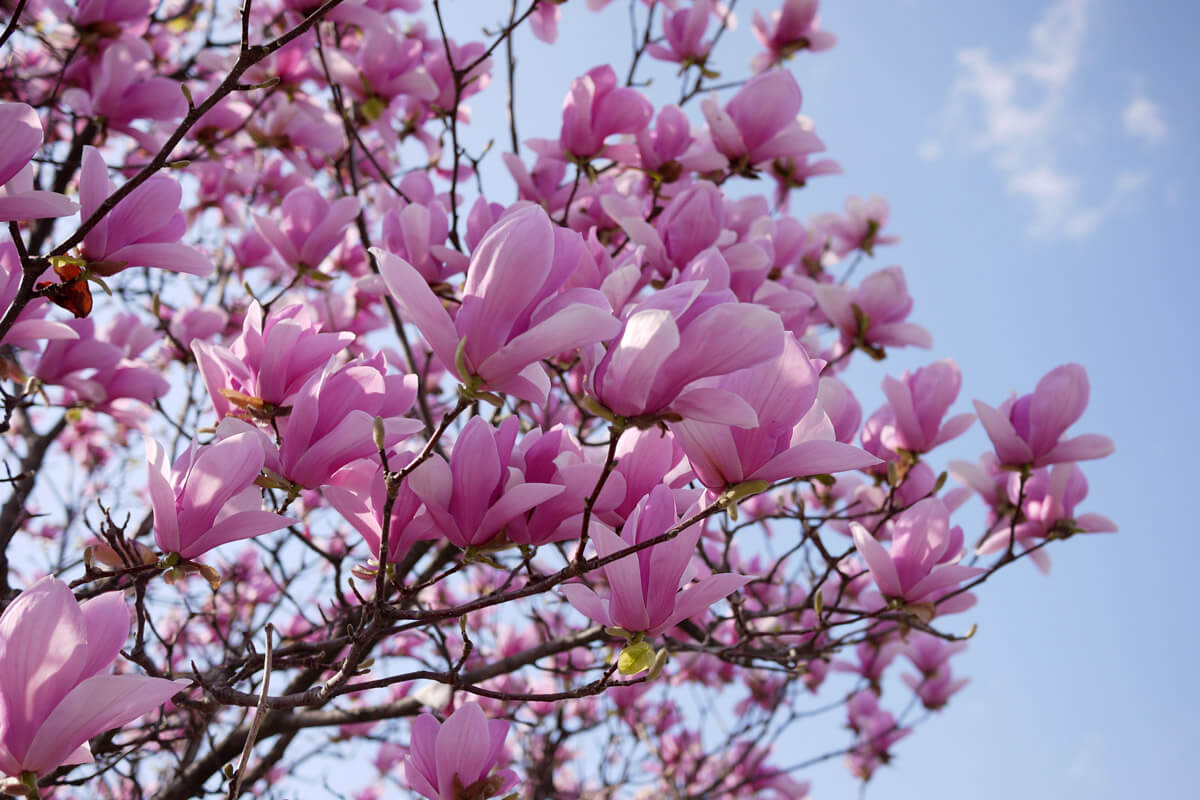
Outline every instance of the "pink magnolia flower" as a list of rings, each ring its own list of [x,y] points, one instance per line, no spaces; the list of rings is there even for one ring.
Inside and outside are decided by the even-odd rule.
[[[564,103],[561,136],[561,147],[571,159],[585,160],[604,154],[606,137],[620,133],[636,133],[646,126],[653,115],[653,105],[639,91],[628,88],[618,88],[616,75],[611,66],[605,65],[592,69],[582,77],[575,79]]]
[[[932,347],[932,337],[923,327],[906,321],[914,302],[908,293],[903,271],[898,265],[869,274],[857,288],[834,284],[816,284],[813,289],[815,299],[821,310],[841,333],[842,346],[849,349],[860,343],[872,348],[909,345],[927,348]],[[855,313],[855,305],[860,310],[862,317]]]
[[[460,306],[453,321],[424,278],[412,265],[397,256],[375,249],[385,283],[407,319],[415,324],[446,368],[458,367],[459,379],[475,388],[505,392],[539,405],[545,404],[550,382],[540,360],[614,336],[621,329],[604,294],[592,288],[564,288],[582,260],[590,257],[579,234],[553,225],[543,209],[532,204],[518,203],[490,228],[472,254]]]
[[[412,406],[416,398],[417,386],[415,375],[384,375],[382,353],[371,360],[355,362],[337,368],[329,367],[313,376],[294,396],[290,413],[281,420],[281,442],[279,450],[279,473],[301,487],[315,488],[329,481],[335,472],[351,462],[375,454],[378,448],[373,437],[375,418],[384,420],[385,447],[389,448],[422,429],[424,423],[403,416]]]
[[[128,635],[131,616],[120,593],[102,595],[80,606],[64,582],[46,576],[25,591],[0,616],[0,772],[19,779],[23,773],[46,774],[62,765],[92,762],[88,740],[107,730],[124,725],[154,709],[185,688],[187,682],[132,675],[111,675],[111,667]]]
[[[671,539],[612,562],[601,568],[609,584],[609,592],[606,600],[582,583],[565,584],[560,588],[568,602],[584,615],[602,625],[620,627],[630,632],[656,636],[683,621],[699,615],[712,605],[750,582],[754,578],[730,573],[716,573],[692,584],[695,568],[691,562],[702,532],[700,526],[693,525]],[[620,535],[602,526],[591,533],[598,557],[604,558],[664,533],[678,523],[673,495],[666,486],[657,486],[631,513]]]
[[[437,86],[424,67],[423,56],[423,44],[419,38],[404,36],[386,25],[365,29],[354,63],[337,51],[330,65],[331,72],[351,94],[361,101],[369,102],[373,98],[378,98],[386,103],[398,96],[405,95],[427,102],[435,98],[438,92]]]
[[[193,342],[192,349],[218,419],[230,414],[236,408],[282,407],[335,354],[354,340],[354,334],[347,332],[322,332],[310,309],[298,304],[273,311],[264,319],[262,307],[254,303],[246,313],[242,333],[228,348],[203,342]]]
[[[360,206],[358,197],[342,197],[330,203],[312,186],[300,186],[289,192],[280,206],[281,224],[276,224],[271,218],[255,214],[254,218],[258,230],[271,245],[285,264],[299,271],[316,270],[343,237],[347,227],[359,212]]]
[[[971,679],[965,678],[955,679],[948,665],[933,674],[920,677],[905,673],[900,677],[917,695],[924,707],[929,710],[939,710],[947,704],[950,698],[969,683]]]
[[[530,19],[531,30],[536,38],[548,44],[553,44],[557,41],[558,33],[558,24],[561,19],[561,10],[559,6],[562,0],[540,0],[537,5]]]
[[[197,249],[178,243],[186,231],[186,220],[179,208],[182,197],[180,185],[173,179],[164,175],[155,175],[136,188],[84,236],[81,253],[93,273],[109,277],[122,269],[139,266],[156,267],[196,275],[208,275],[214,267],[207,257]],[[85,146],[79,184],[82,219],[88,219],[116,189],[103,158],[96,148]]]
[[[45,384],[62,386],[80,397],[92,402],[103,401],[105,394],[103,386],[89,379],[96,373],[81,374],[88,370],[108,370],[116,366],[123,354],[120,347],[97,336],[95,322],[91,319],[77,319],[61,323],[75,332],[75,336],[71,338],[64,337],[48,342],[32,372]]]
[[[857,434],[862,421],[862,408],[849,388],[841,381],[834,377],[827,376],[821,378],[818,390],[818,399],[834,428],[836,442],[850,443]]]
[[[822,220],[827,232],[833,239],[833,251],[839,256],[844,256],[856,250],[860,250],[873,257],[875,246],[895,244],[900,237],[892,235],[882,236],[880,232],[887,222],[890,212],[887,200],[877,194],[865,200],[852,196],[845,201],[846,218],[835,214],[826,215]]]
[[[1064,441],[1060,441],[1067,428],[1080,418],[1087,405],[1090,388],[1085,369],[1077,364],[1066,364],[1053,369],[1041,379],[1033,393],[1010,398],[997,409],[976,400],[976,410],[1002,464],[1013,466],[1030,465],[1037,467],[1058,463],[1100,458],[1111,454],[1115,448],[1111,438],[1096,434],[1086,434]]]
[[[704,63],[712,47],[712,41],[702,41],[713,11],[713,0],[693,0],[692,5],[673,11],[667,11],[663,24],[665,43],[651,43],[646,52],[657,59],[687,65]]]
[[[646,262],[657,270],[662,277],[669,277],[674,270],[682,270],[698,255],[718,242],[725,222],[724,198],[720,190],[709,181],[699,181],[673,197],[652,225],[644,221],[641,216],[628,213],[616,203],[608,203],[614,215],[633,243],[644,247]]]
[[[61,217],[72,214],[78,209],[78,205],[59,193],[33,190],[33,171],[31,160],[42,145],[44,133],[40,119],[31,107],[22,103],[0,103],[0,130],[5,131],[0,141],[0,222]]]
[[[890,528],[892,539],[890,550],[884,548],[867,529],[857,522],[850,523],[853,540],[879,590],[885,597],[911,604],[936,602],[966,580],[982,573],[984,569],[962,566],[957,563],[963,554],[963,533],[961,527],[950,528],[948,510],[938,498],[928,498],[915,504],[894,520]],[[964,593],[938,606],[938,613],[952,613],[969,605]]]
[[[847,703],[849,726],[860,736],[846,758],[847,765],[855,775],[865,781],[869,779],[877,767],[891,759],[889,751],[890,747],[913,731],[909,728],[901,727],[893,715],[877,705],[875,694],[869,690],[862,690]]]
[[[926,677],[934,675],[947,666],[949,660],[952,656],[965,650],[969,644],[965,641],[949,642],[935,635],[919,631],[909,633],[908,642],[904,649],[904,654],[921,674]]]
[[[726,389],[692,385],[700,379],[731,373],[777,357],[783,348],[784,332],[779,315],[757,304],[737,302],[731,291],[706,291],[706,281],[689,281],[661,290],[627,310],[621,334],[603,347],[597,346],[583,352],[590,376],[590,393],[615,415],[632,418],[673,414],[684,418],[750,428],[758,419],[746,400]]]
[[[780,357],[706,382],[702,385],[738,395],[756,412],[757,426],[746,429],[691,420],[670,424],[701,483],[717,492],[750,481],[773,482],[780,479],[861,469],[879,463],[877,458],[860,449],[834,440],[834,430],[818,401],[818,374],[821,363],[812,361],[792,336],[786,336]]]
[[[153,510],[155,540],[165,554],[178,553],[182,558],[191,560],[222,544],[271,532],[295,523],[294,519],[262,510],[261,491],[254,482],[263,467],[266,454],[255,433],[246,432],[233,435],[203,446],[193,445],[171,466],[163,447],[155,439],[147,438],[148,486]]]
[[[889,376],[884,378],[883,389],[893,413],[894,425],[891,438],[886,444],[892,451],[900,448],[918,453],[924,453],[962,434],[974,422],[974,415],[968,413],[957,415],[943,422],[947,410],[957,397],[961,384],[961,372],[952,360],[943,360],[919,369],[912,373],[907,372],[898,380]]]
[[[457,546],[464,548],[483,546],[495,538],[510,521],[565,491],[565,485],[527,482],[519,469],[510,465],[519,427],[517,417],[511,415],[496,429],[478,416],[468,422],[455,442],[448,465],[440,456],[433,456],[410,474],[409,481],[414,493],[423,500],[431,519],[444,536]]]
[[[695,146],[696,140],[691,131],[691,125],[686,114],[677,105],[669,104],[660,107],[654,127],[647,125],[635,133],[638,155],[637,164],[643,169],[657,174],[664,183],[672,183],[685,173],[693,171],[702,173],[724,169],[727,165],[726,159],[718,153]]]
[[[976,552],[983,555],[1008,549],[1010,537],[1025,550],[1029,550],[1040,540],[1054,536],[1066,537],[1078,533],[1114,532],[1118,530],[1116,523],[1104,516],[1093,513],[1075,514],[1075,508],[1088,495],[1088,483],[1081,469],[1075,463],[1059,463],[1050,468],[1036,469],[1025,482],[1021,520],[1014,526],[1006,523],[981,542]],[[1021,476],[1010,472],[1007,476],[1007,499],[1010,509],[1022,500]],[[1044,548],[1030,552],[1030,557],[1044,575],[1050,571],[1051,558]]]
[[[782,9],[771,12],[769,22],[755,9],[753,27],[756,36],[767,51],[754,57],[752,67],[758,72],[780,63],[798,51],[806,49],[817,52],[833,48],[837,38],[832,34],[819,30],[817,14],[818,0],[783,0]]]
[[[721,108],[714,97],[704,100],[702,107],[715,148],[737,168],[754,167],[774,159],[799,157],[824,150],[824,145],[816,135],[797,119],[802,103],[801,91],[793,76],[785,70],[774,69],[751,78],[725,107]]]
[[[375,558],[379,560],[382,537],[382,522],[387,493],[382,467],[377,458],[357,461],[340,470],[334,478],[334,484],[322,486],[322,493],[332,506],[362,535]],[[389,521],[387,562],[398,563],[418,540],[435,538],[439,535],[428,514],[419,514],[423,501],[412,489],[410,480],[406,478],[400,485]],[[392,454],[388,463],[394,470],[403,467],[411,460],[412,454]]]
[[[437,201],[426,204],[415,202],[409,203],[399,210],[391,209],[384,215],[382,225],[384,249],[409,263],[429,283],[442,283],[450,276],[466,271],[469,263],[466,256],[445,245],[449,230],[449,219],[443,206]],[[478,220],[478,215],[472,211],[471,219]]]
[[[527,482],[564,486],[563,492],[538,504],[526,515],[520,515],[509,522],[506,528],[506,536],[515,543],[537,545],[579,537],[586,500],[592,493],[603,470],[603,465],[586,457],[582,448],[561,425],[555,425],[548,431],[535,430],[526,435],[513,452],[511,466],[517,466]],[[608,477],[593,507],[594,514],[603,515],[613,510],[625,498],[626,488],[623,475],[614,470]]]
[[[103,117],[107,126],[141,140],[145,136],[129,124],[136,120],[174,121],[184,116],[189,107],[177,81],[154,74],[152,65],[155,55],[150,45],[142,38],[126,35],[110,43],[97,58],[79,59],[67,71],[67,79],[77,84],[63,91],[62,102],[79,117]]]
[[[481,707],[475,701],[462,704],[443,724],[430,714],[422,714],[413,722],[409,753],[404,762],[405,777],[411,789],[429,800],[484,800],[501,795],[517,784],[518,776],[511,770],[494,771],[505,758],[504,744],[509,728],[508,721],[487,719]]]

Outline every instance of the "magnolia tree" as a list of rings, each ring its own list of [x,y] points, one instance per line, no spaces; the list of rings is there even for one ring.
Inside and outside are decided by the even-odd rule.
[[[0,790],[40,798],[310,797],[385,798],[804,798],[804,767],[836,757],[867,782],[927,712],[942,709],[966,681],[951,664],[974,629],[960,616],[994,572],[1027,558],[1046,571],[1049,543],[1115,526],[1078,508],[1088,489],[1078,462],[1112,452],[1107,437],[1066,434],[1088,403],[1088,378],[1075,363],[1053,369],[1029,392],[953,414],[962,376],[952,360],[888,375],[893,348],[930,347],[899,266],[867,266],[894,238],[885,200],[848,198],[843,211],[792,217],[809,179],[835,173],[785,62],[833,47],[812,0],[787,0],[752,16],[760,51],[748,65],[718,60],[717,43],[734,38],[735,0],[636,0],[627,6],[633,54],[575,77],[562,106],[561,127],[522,141],[517,133],[515,36],[554,44],[561,14],[625,16],[605,0],[495,2],[491,20],[468,19],[447,0],[245,0],[244,5],[193,0],[0,0],[7,21],[0,33],[0,311],[5,489],[0,528]],[[973,463],[939,461],[936,452],[977,417],[994,447]],[[508,119],[473,119],[467,104],[476,93],[507,91]],[[887,403],[866,416],[847,382],[881,381]],[[966,532],[951,517],[973,493],[987,516]],[[837,736],[800,736],[816,710],[845,727]],[[474,149],[470,132],[482,130],[494,146]]]

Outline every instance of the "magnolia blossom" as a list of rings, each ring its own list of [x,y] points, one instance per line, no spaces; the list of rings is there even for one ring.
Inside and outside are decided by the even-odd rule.
[[[504,744],[509,728],[508,721],[487,719],[481,707],[475,701],[462,704],[443,724],[430,714],[422,714],[413,723],[409,754],[404,760],[404,773],[410,788],[429,800],[484,800],[501,795],[517,784],[518,776],[510,769],[495,771],[505,757]]]
[[[239,409],[263,411],[282,406],[329,361],[330,357],[350,344],[355,338],[351,332],[324,332],[310,309],[298,304],[275,310],[265,317],[261,306],[254,303],[246,313],[242,333],[227,347],[196,341],[191,347],[218,419]]]
[[[974,422],[974,414],[960,414],[943,422],[946,412],[957,396],[961,383],[961,373],[952,360],[943,360],[904,375],[898,380],[888,376],[883,380],[883,390],[889,401],[894,417],[894,432],[888,446],[893,450],[901,448],[914,452],[923,453],[962,434]]]
[[[758,10],[754,11],[753,23],[754,33],[767,51],[753,58],[752,67],[760,71],[775,65],[786,59],[796,52],[806,49],[817,52],[829,49],[837,42],[833,34],[819,30],[817,14],[818,0],[783,0],[782,8],[771,12],[769,20],[764,18]]]
[[[343,516],[363,537],[375,558],[379,560],[382,537],[383,514],[387,501],[387,491],[382,464],[375,458],[359,460],[338,471],[331,485],[322,486],[322,492],[329,504]],[[419,513],[424,501],[413,491],[410,480],[404,479],[398,488],[389,519],[387,562],[398,563],[418,540],[437,538],[439,532],[428,513]],[[397,469],[407,464],[412,458],[412,454],[393,454],[390,460],[390,467]]]
[[[1033,549],[1038,541],[1053,536],[1068,536],[1078,533],[1116,532],[1117,524],[1105,516],[1093,513],[1075,514],[1075,507],[1086,498],[1088,491],[1087,481],[1081,469],[1074,463],[1059,463],[1050,468],[1042,468],[1033,472],[1022,486],[1021,476],[1015,473],[1007,473],[1006,498],[1011,508],[1023,500],[1021,521],[1011,524],[1004,524],[982,541],[976,550],[977,554],[988,554],[1006,550],[1011,540],[1026,550],[1040,571],[1045,575],[1050,570],[1051,558],[1044,548]]]
[[[80,606],[64,582],[45,576],[13,601],[0,616],[0,771],[16,779],[27,773],[45,775],[60,766],[92,762],[88,740],[112,728],[122,726],[158,707],[185,687],[187,682],[140,676],[111,674],[111,667],[128,636],[131,617],[121,593],[102,595]]]
[[[347,227],[359,212],[360,206],[357,197],[342,197],[330,203],[315,188],[304,186],[292,189],[283,200],[279,211],[280,223],[265,215],[254,215],[255,223],[262,236],[268,241],[285,264],[299,271],[316,270],[343,237]]]
[[[384,427],[384,447],[391,447],[424,427],[420,421],[402,416],[414,403],[417,390],[416,375],[384,375],[382,355],[369,361],[357,361],[338,368],[329,367],[312,377],[294,396],[290,412],[282,421],[282,440],[279,450],[279,473],[300,486],[315,488],[328,481],[337,470],[354,461],[374,454],[378,448],[373,438],[376,419],[382,419]]]
[[[784,70],[773,69],[751,78],[723,109],[713,97],[704,101],[702,107],[715,148],[732,163],[752,167],[774,159],[802,156],[824,150],[825,146],[817,136],[797,119],[802,103],[801,91],[793,76]]]
[[[685,418],[751,428],[758,422],[754,411],[746,401],[728,390],[695,384],[699,379],[730,373],[777,357],[783,348],[784,332],[779,315],[757,304],[739,303],[730,291],[706,291],[707,281],[689,281],[667,288],[627,309],[621,334],[603,347],[597,346],[584,351],[593,396],[615,415],[630,418],[671,414]]]
[[[950,528],[948,511],[940,499],[928,498],[913,505],[896,519],[891,529],[891,549],[885,549],[865,527],[855,521],[850,523],[853,540],[879,590],[886,598],[902,601],[908,604],[936,603],[966,580],[982,573],[983,569],[958,565],[963,553],[963,533],[961,527]],[[938,613],[950,613],[964,609],[974,602],[965,594],[960,594],[950,601],[937,605]]]
[[[821,310],[841,333],[842,347],[850,348],[860,343],[868,347],[901,346],[909,345],[927,348],[932,347],[932,338],[926,329],[906,320],[915,302],[908,293],[903,271],[898,265],[868,275],[856,289],[838,284],[820,284],[814,287],[814,297]]]
[[[633,89],[618,87],[616,74],[611,66],[605,65],[591,70],[583,76],[574,80],[563,107],[561,138],[561,148],[573,159],[586,159],[605,154],[612,156],[612,152],[606,151],[605,141],[609,136],[620,133],[635,133],[645,127],[653,115],[653,106],[641,93]]]
[[[164,449],[155,439],[147,439],[148,487],[154,515],[154,538],[164,553],[175,553],[185,559],[193,559],[222,544],[271,532],[295,523],[295,519],[262,510],[261,490],[254,483],[262,468],[265,457],[262,445],[254,433],[245,431],[203,446],[193,445],[171,466]]]
[[[713,574],[692,584],[695,569],[691,562],[702,530],[694,524],[673,538],[607,564],[602,569],[609,585],[608,597],[604,598],[583,584],[566,584],[560,588],[569,603],[587,617],[602,625],[619,627],[630,632],[655,636],[700,613],[751,581],[752,577],[728,573]],[[597,555],[604,558],[663,534],[678,522],[673,496],[666,486],[658,486],[633,510],[619,535],[607,528],[599,527],[591,532]]]
[[[545,403],[550,384],[540,360],[614,336],[620,328],[603,293],[591,288],[563,288],[581,260],[590,257],[579,234],[554,226],[541,207],[519,203],[488,231],[472,254],[461,304],[453,320],[419,272],[402,258],[375,249],[387,288],[408,319],[416,325],[444,366],[458,368],[460,380],[483,388],[508,393],[537,404]]]
[[[213,267],[207,256],[195,248],[178,243],[186,230],[186,221],[180,209],[182,190],[178,182],[165,175],[154,175],[137,187],[84,236],[81,251],[90,271],[98,275],[109,276],[128,267],[145,266],[198,275],[209,275]],[[108,176],[108,169],[99,150],[85,146],[79,183],[81,215],[85,220],[98,210],[107,198],[117,190]]]
[[[858,448],[835,441],[833,428],[817,400],[820,362],[813,363],[794,338],[787,335],[781,356],[751,368],[706,381],[702,385],[730,392],[742,398],[755,412],[759,424],[747,429],[690,420],[670,424],[701,483],[717,492],[749,481],[773,482],[779,479],[860,469],[880,463],[878,459]]]
[[[469,421],[456,441],[448,464],[439,456],[433,456],[411,473],[409,481],[415,495],[421,498],[434,524],[447,539],[461,548],[478,547],[489,543],[508,522],[565,491],[566,486],[546,483],[526,482],[520,469],[510,466],[518,429],[517,417],[506,418],[497,430],[478,416]]]
[[[1067,428],[1079,419],[1087,406],[1090,388],[1085,369],[1077,364],[1066,364],[1052,370],[1041,379],[1033,393],[1011,398],[996,409],[976,399],[975,408],[1002,464],[1015,466],[1030,465],[1036,467],[1065,462],[1101,458],[1113,452],[1114,444],[1108,437],[1096,434],[1086,434],[1064,441],[1060,441]]]

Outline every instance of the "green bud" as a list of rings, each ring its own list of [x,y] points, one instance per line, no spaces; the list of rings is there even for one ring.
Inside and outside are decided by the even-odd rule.
[[[618,671],[625,676],[634,675],[652,668],[656,660],[656,655],[653,649],[648,643],[641,641],[629,645],[622,650],[618,658]]]

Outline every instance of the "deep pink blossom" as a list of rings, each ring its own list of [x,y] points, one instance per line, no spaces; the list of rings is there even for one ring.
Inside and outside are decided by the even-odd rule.
[[[261,306],[254,304],[246,313],[242,333],[228,348],[203,342],[193,342],[193,352],[218,419],[240,408],[262,409],[266,406],[282,407],[314,374],[323,368],[332,356],[353,341],[354,335],[347,332],[323,332],[308,307],[292,305],[271,312],[265,319]]]
[[[663,23],[664,43],[653,43],[648,46],[646,52],[650,55],[661,60],[687,65],[704,63],[712,47],[712,41],[702,41],[714,9],[713,0],[693,0],[691,5],[672,11],[666,11]]]
[[[331,366],[316,374],[293,396],[290,413],[280,421],[282,442],[279,449],[279,473],[300,487],[315,488],[329,481],[335,472],[351,462],[375,454],[378,448],[373,437],[376,418],[383,419],[384,446],[389,448],[423,428],[421,421],[402,416],[414,405],[417,388],[416,376],[384,375],[382,354],[369,361],[359,361],[335,368]]]
[[[1004,523],[983,541],[975,551],[979,554],[988,554],[1007,550],[1011,540],[1026,550],[1031,550],[1030,557],[1043,574],[1050,572],[1051,560],[1045,549],[1033,549],[1038,542],[1049,537],[1066,537],[1078,533],[1116,532],[1118,526],[1107,517],[1093,513],[1076,514],[1075,508],[1088,495],[1088,483],[1081,469],[1074,463],[1058,463],[1049,468],[1038,468],[1025,480],[1023,490],[1021,475],[1008,472],[1006,498],[1011,509],[1021,502],[1022,517],[1014,524]]]
[[[637,133],[648,124],[653,114],[653,106],[639,91],[628,88],[618,88],[616,74],[610,66],[604,65],[591,70],[583,76],[574,80],[564,104],[560,146],[570,158],[585,160],[605,154],[605,142],[608,137],[620,133]]]
[[[304,186],[291,190],[284,199],[279,210],[280,224],[265,215],[254,215],[256,226],[286,265],[298,271],[316,270],[342,238],[348,226],[358,213],[360,205],[357,197],[341,197],[330,203],[315,188]]]
[[[357,461],[340,470],[334,478],[334,484],[322,487],[322,492],[331,505],[362,535],[376,559],[380,558],[383,512],[386,505],[387,492],[382,465],[376,458]],[[388,535],[388,563],[398,563],[418,540],[438,537],[439,533],[428,514],[418,514],[424,501],[412,491],[410,480],[405,479],[401,483],[392,507]],[[388,464],[394,469],[403,468],[411,459],[413,454],[392,454]]]
[[[894,424],[891,439],[886,444],[892,450],[903,449],[918,453],[924,453],[962,434],[975,421],[972,414],[959,414],[943,422],[947,410],[957,397],[961,384],[961,372],[952,360],[943,360],[919,369],[911,373],[907,372],[898,380],[889,376],[884,378],[883,389],[893,413]]]
[[[913,300],[909,294],[903,271],[898,265],[868,275],[857,288],[834,284],[819,284],[814,287],[814,296],[821,310],[841,333],[842,346],[849,349],[859,343],[872,347],[901,346],[909,345],[927,348],[932,347],[932,338],[924,328],[906,320],[913,307]],[[856,305],[863,316],[855,313]]]
[[[433,456],[410,474],[409,481],[414,493],[422,499],[435,525],[450,542],[464,549],[486,545],[497,536],[508,522],[565,491],[565,486],[558,484],[526,482],[520,470],[510,465],[518,431],[517,417],[511,416],[496,429],[479,417],[471,418],[456,441],[448,464],[439,456]]]

